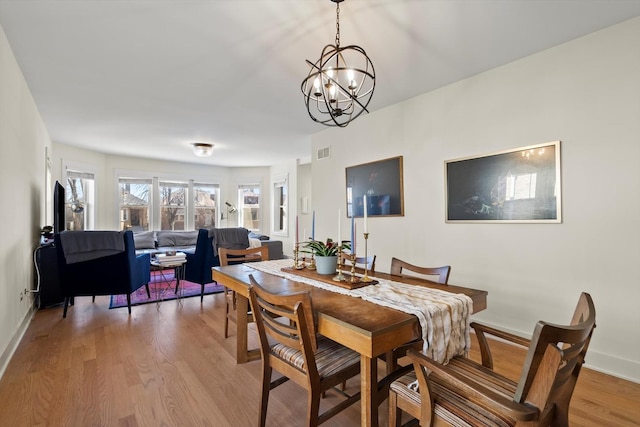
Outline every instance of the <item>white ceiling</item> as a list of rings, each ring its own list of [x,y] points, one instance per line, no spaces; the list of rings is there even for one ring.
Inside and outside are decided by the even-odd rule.
[[[108,153],[216,165],[239,166],[271,165],[286,159],[310,159],[310,135],[327,128],[308,118],[299,85],[308,72],[305,59],[315,62],[323,47],[335,41],[335,4],[327,0],[0,0],[0,21],[53,141]],[[356,44],[364,48],[373,61],[377,77],[376,89],[369,107],[373,111],[623,21],[640,15],[640,0],[346,0],[340,4],[341,45]],[[202,160],[194,156],[189,147],[191,141],[208,141],[215,144],[214,156]]]

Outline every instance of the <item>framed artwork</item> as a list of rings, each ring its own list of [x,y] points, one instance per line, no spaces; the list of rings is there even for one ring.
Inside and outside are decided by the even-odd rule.
[[[445,196],[446,222],[521,223],[562,223],[561,208],[561,185],[560,140],[481,156],[468,157],[445,162]]]
[[[391,158],[346,168],[347,217],[362,217],[364,213],[364,197],[366,194],[367,210],[367,216],[404,216],[403,191],[403,160],[402,156]]]

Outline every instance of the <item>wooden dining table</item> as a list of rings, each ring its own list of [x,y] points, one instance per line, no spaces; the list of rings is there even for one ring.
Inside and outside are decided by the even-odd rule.
[[[249,274],[253,275],[257,282],[272,292],[291,292],[306,290],[311,292],[314,310],[317,316],[317,329],[319,333],[359,353],[361,366],[361,426],[378,426],[378,406],[387,396],[378,390],[377,357],[401,345],[422,337],[421,329],[416,316],[360,299],[327,290],[295,280],[290,280],[279,276],[254,269],[248,263],[212,268],[212,276],[215,281],[237,293],[237,320],[236,352],[237,364],[260,358],[259,349],[247,350],[249,295]],[[486,309],[487,303],[487,291],[451,285],[441,285],[427,280],[404,276],[399,276],[375,272],[375,278],[391,280],[398,282],[416,284],[455,293],[467,294],[473,301],[473,313]]]

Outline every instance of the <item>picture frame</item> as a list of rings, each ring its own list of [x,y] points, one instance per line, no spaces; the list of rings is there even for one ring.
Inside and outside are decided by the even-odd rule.
[[[562,223],[561,184],[561,141],[550,142],[507,150],[480,156],[468,157],[445,161],[445,217],[447,223],[465,222],[470,223]]]
[[[404,216],[403,181],[403,156],[398,156],[390,158],[354,166],[346,167],[346,187],[347,217],[364,217],[364,196],[367,195],[367,216]]]

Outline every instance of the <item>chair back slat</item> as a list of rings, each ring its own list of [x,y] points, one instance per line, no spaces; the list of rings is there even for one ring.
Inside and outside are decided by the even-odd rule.
[[[301,350],[306,342],[312,352],[317,351],[317,345],[314,321],[310,293],[307,291],[284,294],[274,294],[270,293],[255,281],[254,276],[250,275],[251,286],[250,294],[253,312],[257,323],[261,340],[263,339],[262,334],[267,334],[275,340],[289,347]]]
[[[402,275],[404,269],[411,271],[415,273],[427,276],[437,276],[436,282],[440,284],[447,284],[451,269],[449,265],[438,267],[420,267],[393,257],[391,263],[391,269],[390,273],[393,275]]]
[[[299,329],[293,325],[297,325],[297,317],[293,311],[276,310],[281,314],[277,315],[275,310],[273,311],[267,311],[268,315],[262,316],[265,332],[274,340],[294,349],[302,350],[302,341]],[[260,305],[263,301],[259,303]]]
[[[226,266],[232,264],[236,264],[248,262],[264,261],[269,259],[269,250],[268,246],[261,246],[259,247],[244,249],[235,249],[219,248],[218,251],[220,259],[220,266]]]

